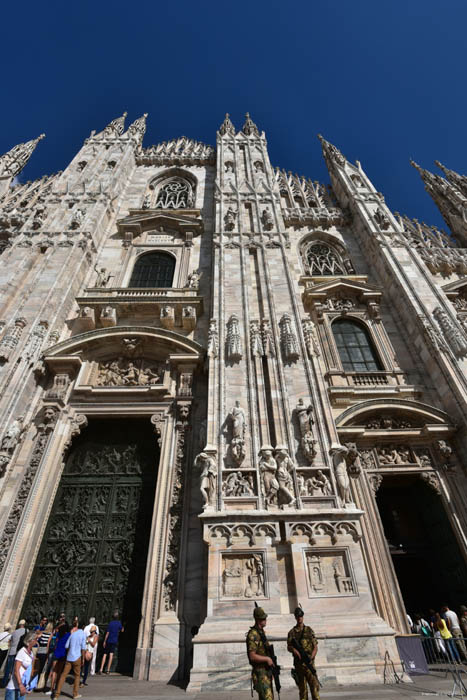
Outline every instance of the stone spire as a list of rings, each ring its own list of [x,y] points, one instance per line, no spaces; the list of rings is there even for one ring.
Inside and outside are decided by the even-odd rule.
[[[467,176],[458,174],[454,171],[447,168],[441,163],[439,161],[435,161],[435,163],[440,170],[442,170],[448,181],[455,187],[456,187],[467,196]]]
[[[248,136],[253,135],[259,137],[260,135],[259,131],[256,125],[250,117],[249,113],[246,113],[245,117],[246,119],[242,129],[243,133]]]
[[[226,113],[225,118],[219,129],[219,132],[221,136],[229,135],[231,136],[235,136],[235,128],[232,122],[231,122],[229,113]]]
[[[103,131],[104,135],[116,136],[120,136],[124,131],[125,121],[127,114],[126,110],[122,116],[111,121],[109,125],[107,125]]]
[[[137,119],[132,123],[128,129],[127,134],[132,137],[134,137],[138,144],[141,145],[146,129],[146,119],[148,115],[146,112],[141,117]]]
[[[36,147],[39,141],[45,137],[45,134],[41,134],[40,136],[25,143],[19,144],[2,156],[0,158],[0,177],[5,178],[9,178],[17,176],[27,163],[29,159]]]
[[[461,186],[462,177],[452,171],[442,168],[448,177],[448,179],[430,172],[411,160],[411,164],[419,173],[425,185],[425,190],[429,193],[450,229],[462,246],[467,247],[467,186],[464,181]]]
[[[324,157],[326,161],[330,163],[334,163],[340,166],[344,166],[346,159],[340,151],[332,144],[323,138],[322,134],[318,134],[318,137],[321,143],[322,148]]]

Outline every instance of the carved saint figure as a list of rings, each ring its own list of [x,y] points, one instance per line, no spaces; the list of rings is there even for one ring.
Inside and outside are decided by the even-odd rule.
[[[19,418],[14,420],[8,427],[2,439],[1,445],[0,449],[5,451],[12,452],[15,448],[21,435],[24,430],[23,423],[24,419],[22,415]]]
[[[269,207],[266,207],[263,211],[261,217],[261,219],[264,229],[268,231],[272,229],[274,224],[274,220],[272,215],[269,209]]]
[[[278,502],[280,506],[292,506],[296,499],[293,494],[293,483],[292,478],[286,467],[287,460],[290,459],[287,454],[285,459],[277,461],[278,466],[276,472],[276,479],[279,486],[278,497]]]
[[[224,485],[224,490],[225,496],[232,496],[237,497],[253,495],[254,493],[251,480],[251,476],[245,477],[240,470],[229,475]]]
[[[339,495],[343,505],[351,503],[350,484],[350,479],[347,470],[347,466],[345,458],[348,451],[346,447],[335,442],[331,447],[330,454],[332,456],[334,468]]]
[[[299,398],[297,405],[295,409],[300,429],[301,436],[303,436],[310,431],[313,423],[312,415],[312,406],[310,405],[306,406],[304,402],[303,398]]]
[[[195,458],[195,467],[201,469],[200,480],[200,490],[203,500],[203,510],[209,507],[215,507],[216,501],[217,468],[215,460],[210,456],[203,452]]]
[[[232,438],[239,438],[244,439],[246,427],[246,420],[245,413],[238,400],[236,400],[234,406],[231,411],[232,433]]]
[[[331,495],[332,491],[331,484],[329,480],[323,472],[322,470],[318,470],[315,476],[311,478],[312,485],[313,489],[318,490],[322,495],[326,496]]]
[[[269,445],[265,445],[261,447],[259,454],[260,458],[259,463],[259,468],[262,479],[266,505],[277,504],[277,494],[279,490],[279,484],[276,478],[277,464],[273,456],[273,448]]]
[[[258,597],[264,595],[264,567],[261,554],[255,554],[245,562],[245,567],[247,571],[247,586],[245,590],[245,597]]]
[[[237,215],[235,211],[230,207],[229,207],[224,217],[224,223],[226,231],[231,231],[234,229]]]

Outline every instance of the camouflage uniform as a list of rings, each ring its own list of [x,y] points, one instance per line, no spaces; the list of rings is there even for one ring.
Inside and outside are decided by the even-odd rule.
[[[272,681],[272,673],[266,663],[254,663],[250,662],[252,666],[252,684],[254,689],[258,694],[259,700],[273,700]],[[247,645],[247,652],[255,652],[260,655],[267,656],[266,650],[257,627],[254,625],[248,632],[246,641]]]
[[[320,700],[318,678],[302,663],[298,657],[294,654],[294,665],[298,680],[299,694],[300,700],[308,700],[308,685],[310,686],[311,694],[313,700]],[[293,627],[288,633],[287,644],[288,651],[293,653],[292,639],[295,638],[301,645],[304,650],[310,657],[311,664],[314,666],[314,662],[311,658],[312,654],[317,647],[318,643],[313,631],[309,626],[304,625],[303,630],[300,630],[298,626]]]

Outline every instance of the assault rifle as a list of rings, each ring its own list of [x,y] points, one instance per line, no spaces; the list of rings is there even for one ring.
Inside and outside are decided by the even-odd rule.
[[[299,652],[300,656],[300,660],[316,678],[321,688],[322,686],[319,680],[317,674],[316,670],[309,655],[304,649],[301,643],[294,637],[292,640],[292,646]]]
[[[273,677],[276,690],[279,698],[281,689],[280,676],[281,668],[277,661],[277,657],[275,654],[273,645],[268,643],[262,630],[258,630],[263,643],[266,653],[272,660],[274,665],[270,669]]]

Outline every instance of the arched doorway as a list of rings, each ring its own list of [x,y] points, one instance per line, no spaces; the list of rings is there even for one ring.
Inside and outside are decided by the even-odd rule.
[[[93,615],[101,630],[101,639],[114,610],[119,610],[125,629],[120,640],[114,669],[122,673],[132,673],[141,613],[141,606],[159,457],[157,444],[149,420],[115,418],[111,420],[90,419],[89,425],[74,442],[67,458],[37,559],[21,615],[35,622],[45,613],[51,620],[63,611],[70,622],[75,614],[85,623]]]
[[[417,475],[391,475],[385,474],[376,494],[376,501],[397,578],[406,609],[410,613],[425,612],[431,608],[437,609],[446,604],[455,609],[465,602],[465,583],[467,579],[467,567],[456,539],[440,495]]]

